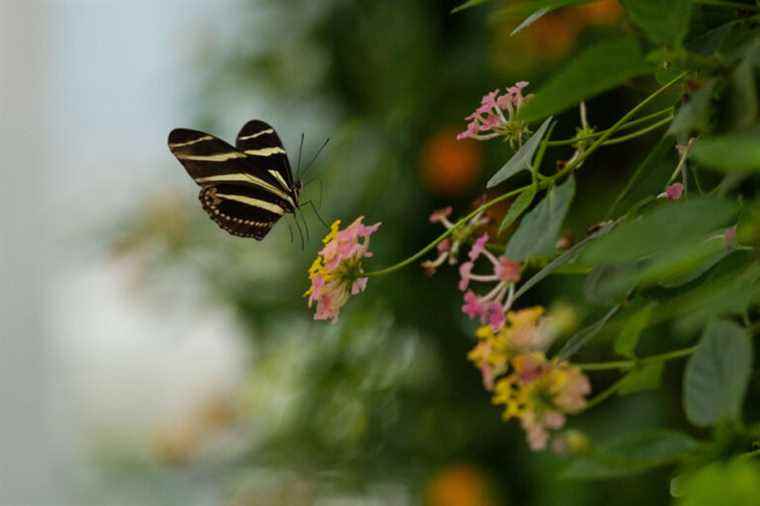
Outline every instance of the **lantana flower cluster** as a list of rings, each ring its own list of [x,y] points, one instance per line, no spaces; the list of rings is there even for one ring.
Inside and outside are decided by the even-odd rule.
[[[524,137],[529,132],[526,124],[515,117],[517,112],[533,95],[523,96],[523,90],[529,83],[525,81],[521,81],[506,89],[506,93],[501,94],[499,89],[490,92],[482,97],[480,106],[470,115],[465,118],[468,122],[466,130],[457,135],[457,140],[465,139],[488,140],[498,137],[503,137],[512,146],[521,145]]]
[[[456,227],[449,219],[453,209],[451,206],[434,211],[430,216],[428,220],[432,223],[440,223],[448,230],[453,230],[450,237],[438,242],[437,247],[437,255],[435,259],[423,261],[421,265],[427,274],[431,275],[435,273],[438,267],[446,263],[450,265],[456,265],[459,260],[459,253],[462,246],[478,228],[488,223],[488,218],[479,213],[472,217],[466,224]]]
[[[566,361],[546,359],[545,352],[557,338],[575,324],[573,311],[566,309],[557,309],[548,314],[539,306],[515,310],[510,310],[514,301],[515,287],[521,277],[522,265],[502,255],[498,257],[488,249],[489,234],[483,232],[473,241],[465,261],[459,265],[459,290],[464,292],[463,313],[471,318],[478,318],[481,324],[476,331],[477,343],[467,356],[480,371],[485,389],[493,392],[493,404],[504,405],[503,419],[517,418],[526,432],[529,445],[534,450],[546,449],[551,436],[550,431],[556,431],[565,425],[566,415],[580,412],[586,405],[586,396],[592,391],[588,379],[580,370]],[[477,222],[469,222],[467,233],[441,248],[436,259],[423,262],[422,266],[430,273],[447,260],[452,265],[457,263],[459,250],[464,240],[476,235]],[[456,226],[449,220],[451,209],[447,208],[431,214],[431,222],[440,223],[456,232]],[[476,293],[471,287],[477,284],[487,288]],[[557,437],[558,449],[561,445],[561,437]],[[481,266],[488,266],[485,272],[481,270]]]
[[[363,259],[373,256],[369,248],[370,236],[377,231],[381,223],[368,226],[363,224],[363,216],[360,216],[344,230],[340,230],[340,220],[336,220],[331,226],[330,232],[323,240],[324,245],[309,270],[310,287],[304,295],[308,300],[309,307],[316,303],[315,320],[336,320],[342,307],[352,295],[356,295],[365,290],[368,278],[364,274],[362,263]]]
[[[564,361],[556,359],[548,360],[542,351],[515,356],[511,361],[511,373],[496,382],[492,403],[505,406],[502,416],[503,420],[518,419],[526,433],[529,446],[534,450],[541,450],[546,448],[550,438],[550,431],[558,430],[564,426],[567,414],[576,414],[586,407],[586,397],[591,391],[589,380],[579,369]]]

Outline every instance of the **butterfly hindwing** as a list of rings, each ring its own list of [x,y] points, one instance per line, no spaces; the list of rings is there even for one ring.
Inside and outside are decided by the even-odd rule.
[[[221,184],[203,188],[199,194],[199,198],[204,209],[215,222],[222,228],[233,235],[244,237],[253,237],[258,240],[263,239],[272,227],[287,211],[285,207],[271,201],[268,194],[264,191],[256,188],[229,184]]]

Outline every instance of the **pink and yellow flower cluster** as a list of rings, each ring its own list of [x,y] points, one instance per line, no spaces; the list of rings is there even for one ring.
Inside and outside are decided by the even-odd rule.
[[[518,419],[526,433],[529,446],[534,450],[541,450],[546,448],[550,438],[550,432],[562,428],[566,421],[566,415],[580,413],[586,406],[586,396],[592,391],[587,377],[577,368],[564,361],[556,359],[548,360],[542,352],[534,352],[515,356],[510,362],[510,373],[496,382],[492,402],[505,407],[502,416],[504,420]]]
[[[370,236],[378,230],[380,223],[369,226],[363,224],[363,215],[345,229],[340,231],[340,219],[334,222],[329,233],[323,240],[324,245],[309,270],[310,287],[305,294],[310,308],[316,302],[316,312],[314,316],[315,320],[336,320],[342,307],[348,300],[351,295],[356,295],[365,289],[367,282],[362,265],[363,259],[372,256],[369,246]]]

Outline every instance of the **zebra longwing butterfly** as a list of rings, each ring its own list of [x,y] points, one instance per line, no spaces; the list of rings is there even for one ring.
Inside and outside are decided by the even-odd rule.
[[[243,126],[237,137],[235,147],[212,135],[191,129],[174,129],[168,136],[168,147],[197,184],[201,186],[199,197],[203,208],[220,227],[232,235],[262,240],[285,213],[295,213],[299,206],[299,194],[303,184],[299,181],[294,180],[287,154],[279,137],[271,126],[260,120],[251,120]]]

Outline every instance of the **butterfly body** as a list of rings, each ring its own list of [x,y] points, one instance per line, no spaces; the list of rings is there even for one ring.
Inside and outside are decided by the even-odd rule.
[[[281,217],[288,213],[295,213],[299,206],[300,182],[294,179],[286,152],[278,135],[271,126],[261,120],[252,120],[244,125],[237,137],[235,147],[212,135],[191,129],[175,129],[169,134],[168,145],[171,151],[193,179],[201,188],[199,197],[202,207],[219,226],[232,235],[262,240]]]

